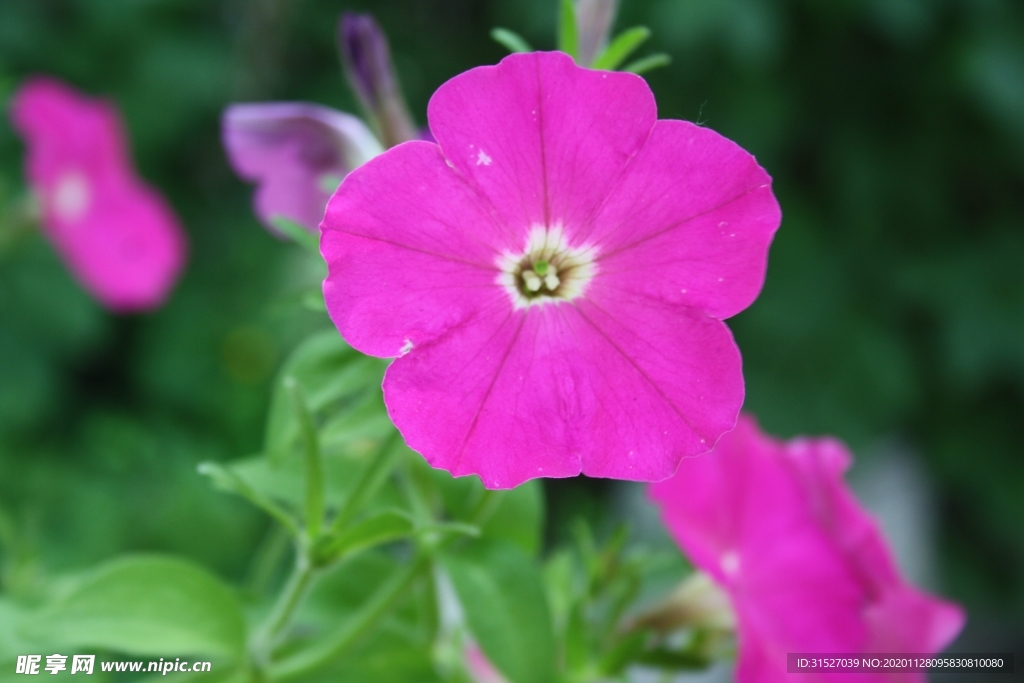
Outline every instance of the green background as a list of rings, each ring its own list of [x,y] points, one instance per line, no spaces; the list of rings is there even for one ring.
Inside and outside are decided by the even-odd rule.
[[[648,74],[662,117],[695,120],[739,142],[772,174],[785,219],[772,249],[767,282],[760,300],[730,323],[744,356],[749,408],[777,435],[833,433],[864,455],[895,439],[917,458],[935,490],[939,556],[938,589],[967,606],[972,619],[959,649],[1003,650],[1024,639],[1024,192],[1024,5],[1013,0],[626,0],[616,28],[645,23],[655,31],[649,49],[670,53],[673,65]],[[141,175],[166,193],[190,233],[190,265],[168,304],[154,314],[114,318],[77,288],[42,237],[0,238],[0,543],[4,590],[30,592],[41,574],[81,568],[124,550],[167,550],[196,558],[231,580],[242,580],[267,520],[237,500],[215,493],[195,471],[197,462],[241,457],[260,449],[271,378],[289,349],[326,319],[296,303],[321,274],[307,255],[261,230],[250,210],[251,190],[229,171],[219,140],[219,113],[231,101],[307,99],[355,112],[356,104],[342,82],[334,42],[337,15],[344,9],[373,11],[388,32],[411,109],[421,124],[429,94],[450,76],[505,54],[486,34],[499,24],[519,32],[540,49],[554,45],[555,7],[549,0],[328,2],[269,0],[1,0],[0,5],[0,103],[30,74],[50,73],[87,92],[110,97],[122,108]],[[549,483],[551,538],[579,511],[605,516],[612,487],[604,483]],[[0,122],[0,212],[23,192],[22,146],[4,118]]]

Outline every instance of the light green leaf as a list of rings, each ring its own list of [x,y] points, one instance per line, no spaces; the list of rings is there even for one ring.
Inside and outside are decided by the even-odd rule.
[[[494,512],[482,520],[481,533],[484,538],[507,540],[517,544],[529,554],[536,555],[540,546],[544,520],[544,505],[543,492],[539,481],[530,481],[512,490],[495,492],[499,499]],[[448,472],[430,467],[421,456],[413,454],[409,461],[411,474],[424,483],[424,488],[437,493],[430,501],[436,516],[480,525],[481,520],[472,519],[487,491],[477,476],[454,477]]]
[[[260,497],[281,505],[285,510],[297,512],[302,510],[305,482],[303,463],[296,458],[277,464],[264,457],[255,456],[221,465]],[[365,456],[340,456],[324,457],[325,504],[330,508],[337,508],[344,503],[353,495],[362,493],[355,490],[364,473],[377,462],[372,453]],[[401,498],[396,490],[384,487],[373,495],[370,501],[375,506],[399,506]],[[405,447],[397,443],[394,448]]]
[[[14,663],[17,655],[33,652],[38,648],[39,643],[34,639],[27,638],[23,631],[25,626],[31,622],[31,612],[5,599],[0,599],[0,666],[5,665],[8,660]],[[0,681],[4,672],[0,669]],[[14,671],[13,666],[10,671]]]
[[[621,69],[623,71],[637,74],[641,74],[651,70],[669,65],[672,61],[668,54],[658,53],[635,61],[628,64]]]
[[[651,33],[647,27],[639,26],[621,32],[594,61],[590,68],[602,70],[613,70],[617,67],[644,42],[650,37]]]
[[[302,683],[441,683],[432,659],[430,648],[410,638],[408,633],[391,625],[382,627],[379,633],[349,655],[339,659],[323,669],[304,676]]]
[[[483,526],[482,533],[484,538],[501,539],[513,542],[532,556],[536,556],[540,549],[542,539],[544,519],[544,502],[542,486],[538,480],[531,480],[514,489],[504,492],[496,510]]]
[[[202,462],[198,467],[198,473],[209,477],[216,488],[240,495],[275,518],[295,537],[299,536],[300,531],[295,521],[289,513],[283,509],[272,499],[252,486],[242,477],[232,469],[213,462]]]
[[[298,223],[283,216],[275,216],[271,218],[271,224],[280,232],[299,245],[314,252],[319,253],[319,231],[312,232]]]
[[[72,583],[70,589],[53,604],[44,609],[25,629],[27,635],[42,634],[65,647],[102,648],[125,654],[163,656],[201,655],[237,658],[242,655],[245,644],[245,627],[240,605],[231,590],[216,577],[204,569],[187,561],[168,557],[139,555],[119,558],[100,566]]]
[[[512,53],[522,53],[534,51],[526,40],[513,31],[501,27],[493,28],[490,34],[493,40],[504,46]]]
[[[276,462],[300,454],[300,425],[295,413],[290,393],[285,386],[285,378],[292,377],[302,388],[308,406],[315,418],[330,419],[368,401],[384,415],[380,386],[387,362],[362,355],[347,345],[334,329],[311,336],[296,349],[284,365],[275,384],[265,438],[265,452]]]
[[[467,546],[462,552],[445,554],[441,560],[452,581],[467,618],[470,629],[488,658],[512,683],[550,683],[555,680],[555,647],[549,611],[539,568],[524,551],[514,544],[484,540]]]
[[[573,0],[561,0],[559,16],[558,35],[558,49],[576,59],[578,51],[578,38],[576,16]]]

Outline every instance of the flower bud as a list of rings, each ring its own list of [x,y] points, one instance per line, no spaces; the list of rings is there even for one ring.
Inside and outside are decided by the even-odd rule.
[[[393,65],[387,40],[376,21],[368,14],[344,13],[339,24],[339,50],[346,77],[369,118],[376,128],[385,147],[390,147],[409,140],[418,139],[415,125],[404,101]]]
[[[582,66],[589,67],[607,46],[610,33],[617,12],[618,0],[576,0],[576,13],[578,37],[578,63]]]

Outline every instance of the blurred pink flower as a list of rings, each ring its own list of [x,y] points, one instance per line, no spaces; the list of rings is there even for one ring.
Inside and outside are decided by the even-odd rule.
[[[650,487],[651,496],[661,507],[666,526],[695,565],[708,574],[728,593],[738,619],[739,651],[737,679],[741,683],[781,683],[792,679],[787,672],[787,653],[935,653],[945,647],[962,628],[965,617],[960,607],[923,593],[903,580],[875,522],[859,505],[842,478],[852,459],[844,445],[830,438],[799,439],[783,444],[761,433],[752,417],[742,416],[735,430],[723,436],[711,455],[684,460],[674,478]],[[871,683],[885,680],[924,681],[924,674],[859,674],[858,679]],[[801,681],[845,681],[844,674],[803,674]]]
[[[467,670],[471,678],[474,683],[508,683],[506,678],[496,669],[477,644],[473,642],[469,642],[465,647],[465,657]]]
[[[373,134],[358,118],[320,105],[294,102],[231,105],[225,110],[222,121],[222,140],[232,166],[241,177],[259,184],[254,198],[255,210],[264,225],[276,233],[282,232],[274,222],[283,218],[317,233],[328,200],[346,174],[383,150]]]
[[[388,370],[383,387],[389,413],[409,445],[434,465],[455,475],[478,474],[488,488],[508,488],[535,477],[594,476],[649,481],[670,477],[681,457],[707,451],[734,423],[743,399],[740,353],[722,320],[749,306],[762,287],[768,246],[781,218],[767,175],[747,152],[710,130],[683,121],[657,120],[653,93],[638,75],[582,69],[562,53],[532,53],[507,56],[499,65],[472,69],[443,84],[429,102],[428,121],[438,144],[414,141],[395,147],[349,175],[329,203],[320,244],[330,270],[323,287],[330,315],[345,339],[362,352],[379,357],[401,356]]]
[[[184,264],[186,248],[185,237],[168,203],[137,176],[131,162],[120,117],[111,104],[82,96],[66,85],[50,78],[37,77],[24,84],[14,96],[10,115],[15,128],[25,140],[27,148],[26,173],[30,184],[40,200],[42,227],[81,285],[107,307],[120,313],[156,308],[166,299]]]

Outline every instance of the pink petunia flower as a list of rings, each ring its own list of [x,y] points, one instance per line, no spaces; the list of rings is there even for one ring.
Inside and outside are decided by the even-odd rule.
[[[167,201],[137,177],[129,156],[119,115],[111,104],[83,96],[54,79],[39,77],[27,81],[14,96],[10,119],[27,144],[26,175],[40,201],[42,228],[79,282],[108,308],[120,312],[148,310],[161,305],[173,287],[185,261],[186,244],[184,235]]]
[[[787,653],[935,653],[945,647],[962,628],[965,617],[960,607],[925,594],[903,580],[874,520],[864,512],[842,479],[852,457],[840,442],[827,438],[779,442],[761,433],[753,419],[742,415],[736,429],[723,437],[710,456],[683,460],[674,479],[650,486],[650,495],[661,507],[665,524],[688,557],[728,593],[738,620],[739,652],[737,679],[741,683],[781,683],[788,680]],[[924,681],[923,674],[862,674],[857,678],[872,683],[885,680]],[[842,674],[803,674],[800,679],[817,682],[846,680]]]
[[[710,130],[682,121],[656,119],[656,103],[646,83],[636,75],[582,69],[562,53],[532,53],[507,56],[499,65],[472,69],[441,86],[429,102],[428,120],[437,144],[413,141],[395,147],[349,175],[328,204],[320,247],[330,270],[323,287],[329,312],[343,337],[365,354],[397,358],[383,384],[388,411],[409,445],[434,465],[455,475],[478,474],[489,488],[509,488],[535,477],[595,476],[651,481],[670,477],[682,456],[705,452],[734,424],[744,395],[740,355],[723,320],[750,305],[762,286],[768,246],[781,218],[767,175],[747,152]]]
[[[465,658],[467,670],[471,678],[474,683],[508,683],[507,679],[498,671],[475,642],[469,642],[465,647]]]
[[[291,221],[313,232],[318,230],[328,199],[348,172],[384,150],[365,124],[356,117],[320,105],[294,102],[231,105],[225,110],[222,121],[222,140],[232,166],[241,177],[259,184],[254,198],[255,210],[264,225],[276,233],[281,231],[274,223],[281,219]]]

